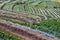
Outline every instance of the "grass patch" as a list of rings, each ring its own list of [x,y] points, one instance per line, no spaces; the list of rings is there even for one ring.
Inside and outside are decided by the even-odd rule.
[[[5,40],[24,40],[21,38],[19,38],[10,34],[9,34],[6,32],[5,32],[0,29],[0,38],[1,38]]]

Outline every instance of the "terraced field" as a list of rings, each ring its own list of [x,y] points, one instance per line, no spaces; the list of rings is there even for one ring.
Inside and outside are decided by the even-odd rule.
[[[60,40],[60,3],[54,1],[49,1],[49,0],[0,0],[0,19],[7,21],[7,22],[9,21],[16,24],[15,24],[22,25],[22,26],[25,26],[31,28],[31,29],[37,30],[37,32],[35,32],[36,33],[36,35],[32,34],[32,32],[31,32],[31,35],[30,35],[30,33],[28,33],[26,32],[26,33],[24,33],[25,28],[23,27],[24,30],[22,32],[23,32],[23,34],[20,33],[21,34],[17,33],[17,31],[13,29],[9,29],[9,28],[7,28],[7,26],[4,26],[4,25],[9,25],[8,23],[7,24],[6,23],[4,25],[0,24],[0,26],[2,25],[2,27],[0,27],[0,28],[2,28],[1,30],[3,30],[4,31],[4,29],[2,27],[4,27],[5,29],[7,29],[7,30],[13,30],[16,31],[16,32],[13,33],[17,33],[18,35],[11,33],[9,31],[5,31],[5,32],[7,32],[16,36],[20,37],[21,35],[22,39],[25,39],[26,40],[30,39],[30,40],[48,40],[49,37],[49,40],[57,40],[57,39],[55,39],[56,37],[59,38],[59,40]],[[46,32],[47,34],[44,33],[43,34],[41,32],[42,36],[40,36],[38,37],[36,36],[38,34],[40,35],[39,33],[40,33],[41,30],[42,32]],[[20,30],[22,30],[22,29],[19,30],[18,32],[21,32]],[[14,28],[16,27],[18,29],[16,25]],[[53,36],[50,35],[51,33]],[[11,27],[11,25],[9,27]],[[20,26],[19,28],[21,28]],[[28,32],[30,32],[29,30]],[[26,34],[25,36],[24,34]],[[48,33],[49,35],[47,35]],[[19,34],[20,36],[18,36]],[[19,40],[18,38],[17,40]],[[33,36],[30,36],[33,35]],[[41,37],[41,38],[38,38]],[[38,30],[40,30],[38,31]],[[48,36],[50,36],[48,37]],[[0,22],[1,23],[1,22]],[[4,23],[4,22],[3,22]],[[28,29],[28,28],[27,29]],[[26,31],[27,31],[27,30]],[[32,30],[33,31],[33,30]],[[11,31],[12,32],[12,31]],[[34,33],[34,32],[33,32]],[[38,32],[38,33],[37,33]],[[29,35],[28,35],[29,34]],[[45,35],[44,34],[45,34]],[[22,36],[23,35],[23,36]],[[47,36],[46,36],[47,35]],[[43,36],[44,36],[44,37]],[[45,36],[46,36],[46,37]],[[3,38],[3,37],[2,38]],[[31,37],[32,37],[32,38]],[[45,37],[45,38],[44,38]],[[53,39],[54,38],[54,39]],[[10,40],[10,39],[9,39]],[[13,40],[13,39],[12,40]]]

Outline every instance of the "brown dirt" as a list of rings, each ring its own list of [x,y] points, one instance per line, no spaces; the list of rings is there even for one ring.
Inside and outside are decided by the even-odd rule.
[[[34,31],[24,28],[23,28],[19,26],[15,26],[17,25],[13,24],[0,20],[0,29],[5,31],[6,32],[7,32],[16,36],[19,37],[23,38],[25,40],[57,40],[57,38],[51,38],[43,34],[38,33]]]

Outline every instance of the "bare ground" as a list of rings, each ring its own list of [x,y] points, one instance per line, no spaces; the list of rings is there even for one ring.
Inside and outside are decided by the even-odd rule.
[[[28,30],[28,29],[17,26],[14,24],[9,23],[7,24],[8,23],[1,20],[0,21],[0,29],[5,31],[6,32],[7,32],[16,36],[19,37],[23,38],[25,40],[59,40],[56,38],[52,38],[40,33],[34,32],[36,31]]]

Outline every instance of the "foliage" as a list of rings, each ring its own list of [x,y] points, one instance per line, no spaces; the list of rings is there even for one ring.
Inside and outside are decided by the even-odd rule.
[[[36,25],[41,26],[37,29],[42,29],[42,31],[45,31],[49,33],[55,34],[56,35],[54,36],[59,36],[60,38],[60,18],[56,19],[52,18],[54,19],[50,18],[50,19],[43,21]],[[58,35],[58,34],[59,34],[59,35]]]
[[[20,22],[17,20],[12,20],[9,18],[3,18],[5,17],[1,18],[0,19],[2,19],[13,22],[14,23],[15,23],[26,26],[30,27],[34,29],[38,29],[42,31],[43,31],[54,34],[56,36],[60,37],[60,18],[56,19],[53,19],[51,18],[47,20],[45,20],[39,23],[34,24],[36,25],[31,25],[27,23],[21,22]]]
[[[22,38],[19,38],[15,36],[8,34],[8,33],[1,30],[0,31],[0,37],[4,39],[5,40],[22,40]]]

